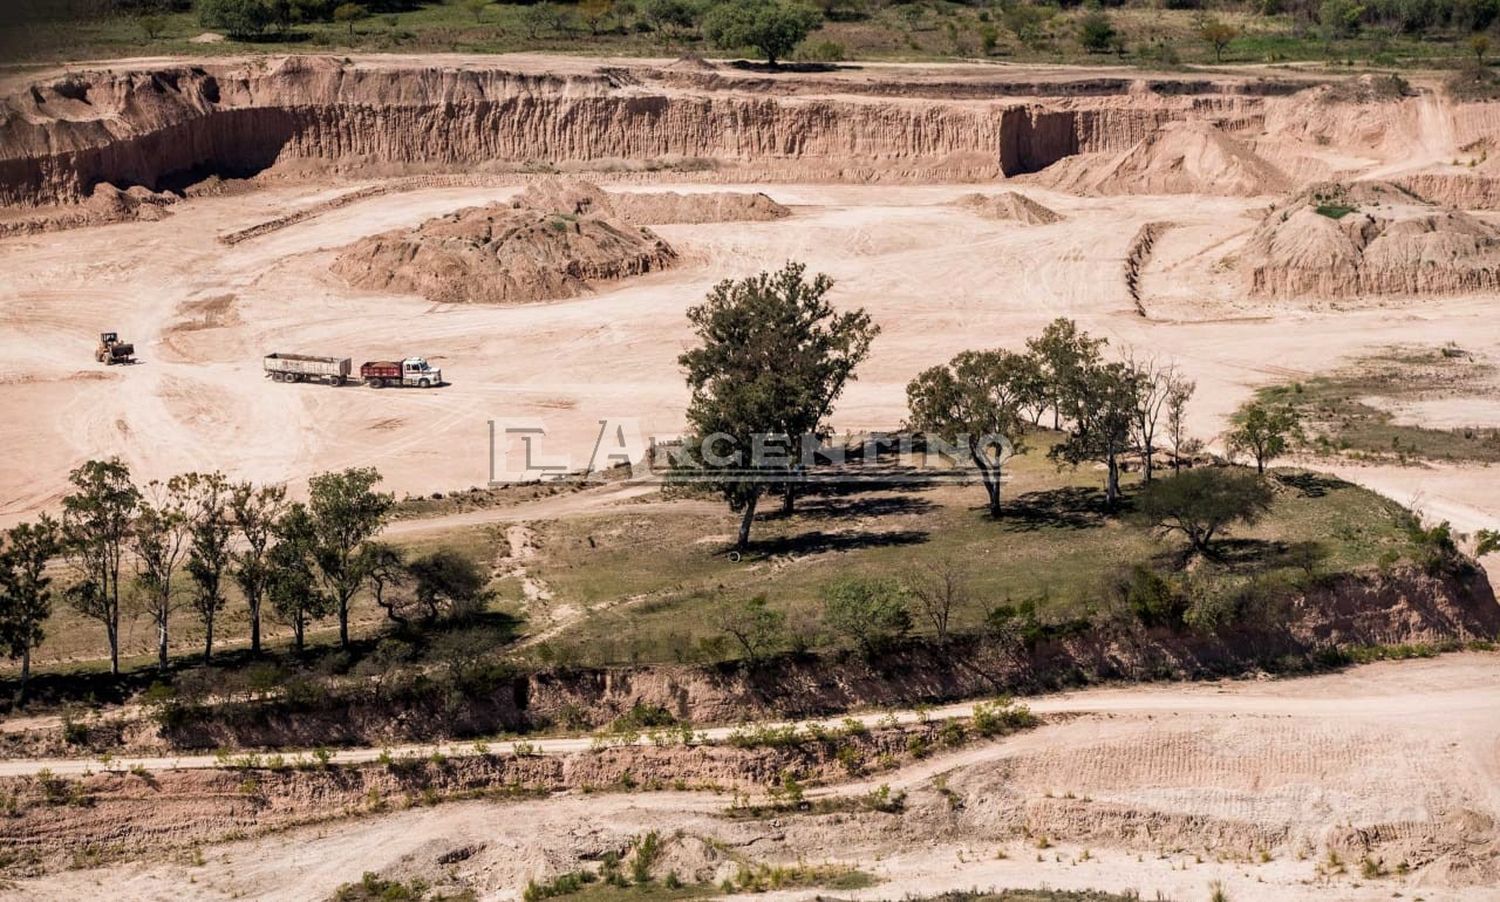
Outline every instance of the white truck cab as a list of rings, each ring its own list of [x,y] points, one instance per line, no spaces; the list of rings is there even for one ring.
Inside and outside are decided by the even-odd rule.
[[[441,368],[433,368],[423,357],[410,357],[403,360],[402,365],[402,383],[408,386],[429,387],[443,384]]]

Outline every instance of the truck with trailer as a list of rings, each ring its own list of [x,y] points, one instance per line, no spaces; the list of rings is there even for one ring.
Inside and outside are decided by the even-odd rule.
[[[409,357],[399,361],[372,361],[363,363],[360,369],[360,378],[371,388],[381,388],[398,386],[428,388],[435,387],[443,384],[441,368],[432,368],[425,359],[420,357]]]
[[[266,376],[277,382],[322,382],[335,387],[344,385],[351,374],[351,359],[286,353],[272,353],[263,357],[263,367]]]

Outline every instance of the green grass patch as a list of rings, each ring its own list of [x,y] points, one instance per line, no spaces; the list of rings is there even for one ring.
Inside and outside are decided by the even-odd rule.
[[[1321,204],[1315,208],[1315,212],[1323,216],[1336,220],[1338,220],[1351,213],[1356,212],[1356,208],[1351,206],[1336,204]]]
[[[1400,422],[1390,408],[1428,400],[1482,398],[1494,391],[1495,367],[1455,348],[1419,349],[1395,348],[1361,359],[1340,370],[1305,380],[1263,389],[1258,395],[1268,402],[1294,405],[1302,415],[1310,450],[1326,454],[1402,462],[1433,461],[1500,463],[1500,427],[1435,428]]]
[[[716,505],[678,512],[618,513],[539,525],[540,556],[530,569],[553,588],[554,600],[583,609],[586,615],[535,651],[544,663],[597,664],[725,660],[739,654],[718,625],[719,613],[734,600],[765,594],[768,606],[784,614],[789,650],[834,650],[847,644],[821,626],[822,589],[843,578],[901,578],[913,569],[947,560],[965,562],[970,596],[951,616],[954,632],[978,630],[997,605],[1031,606],[1045,624],[1091,619],[1122,574],[1141,564],[1170,570],[1181,543],[1159,538],[1129,517],[1128,500],[1122,511],[1106,513],[1097,474],[1089,468],[1059,470],[1037,450],[1012,462],[1003,517],[988,518],[978,485],[878,491],[802,498],[793,517],[770,515],[755,524],[752,549],[737,562],[729,555],[737,517]],[[1289,591],[1313,578],[1383,565],[1413,556],[1408,514],[1400,505],[1346,482],[1312,474],[1284,472],[1269,516],[1255,527],[1234,529],[1223,562],[1202,565],[1192,574],[1198,585],[1229,593],[1278,587]],[[914,633],[930,635],[931,629],[918,615]]]

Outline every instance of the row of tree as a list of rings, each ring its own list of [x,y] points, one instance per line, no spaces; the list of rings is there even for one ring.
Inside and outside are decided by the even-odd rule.
[[[219,473],[190,473],[137,486],[124,462],[112,459],[89,461],[69,473],[72,490],[63,500],[61,520],[45,515],[4,532],[0,546],[0,652],[21,660],[21,692],[24,700],[32,650],[43,640],[54,596],[53,582],[59,569],[71,577],[59,594],[73,609],[104,626],[113,673],[119,673],[121,621],[129,614],[144,614],[156,630],[158,667],[168,668],[174,615],[189,607],[203,625],[203,661],[212,660],[216,624],[234,586],[245,604],[251,654],[261,653],[264,614],[290,627],[295,649],[302,651],[310,624],[336,615],[341,647],[349,647],[350,602],[365,589],[393,622],[406,627],[473,613],[484,606],[488,578],[467,557],[445,548],[408,560],[394,547],[375,540],[391,514],[394,496],[376,491],[381,476],[373,468],[354,468],[311,477],[307,502],[289,502],[285,486],[232,482]]]

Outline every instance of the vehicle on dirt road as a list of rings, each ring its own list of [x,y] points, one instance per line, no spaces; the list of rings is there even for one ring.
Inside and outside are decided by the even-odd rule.
[[[117,332],[102,332],[100,336],[99,343],[95,351],[96,362],[108,365],[119,364],[128,364],[134,362],[134,348],[132,343],[120,342]]]
[[[373,361],[362,364],[359,377],[371,388],[380,388],[396,386],[430,388],[444,384],[441,369],[431,367],[425,359],[420,357],[409,357],[399,362],[393,361]]]
[[[273,353],[263,357],[263,368],[267,376],[276,382],[307,382],[320,381],[335,387],[344,385],[351,372],[351,359],[284,353]]]

